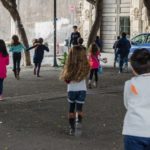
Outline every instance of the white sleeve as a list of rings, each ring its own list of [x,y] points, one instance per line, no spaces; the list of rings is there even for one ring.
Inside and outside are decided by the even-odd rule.
[[[127,110],[128,108],[128,99],[130,88],[130,82],[128,80],[125,84],[124,89],[124,105]]]

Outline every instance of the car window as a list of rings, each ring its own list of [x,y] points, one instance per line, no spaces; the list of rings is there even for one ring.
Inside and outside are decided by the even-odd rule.
[[[146,43],[150,43],[150,34],[147,39]]]
[[[146,34],[144,35],[145,34],[137,36],[131,40],[133,41],[131,42],[138,44],[142,44],[146,42],[147,36]]]

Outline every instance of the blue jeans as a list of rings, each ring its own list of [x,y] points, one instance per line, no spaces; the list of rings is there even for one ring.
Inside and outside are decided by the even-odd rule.
[[[150,150],[150,138],[139,137],[133,136],[125,136],[124,139],[124,150]]]
[[[123,66],[125,63],[128,67],[128,56],[120,56],[120,60],[119,64],[120,72],[123,72]]]
[[[3,81],[5,80],[0,78],[0,97],[2,95],[3,91]]]
[[[86,91],[69,91],[68,94],[68,99],[69,103],[73,103],[84,104],[85,102],[86,95]]]
[[[117,49],[115,52],[115,57],[114,62],[115,64],[118,60],[119,54]]]

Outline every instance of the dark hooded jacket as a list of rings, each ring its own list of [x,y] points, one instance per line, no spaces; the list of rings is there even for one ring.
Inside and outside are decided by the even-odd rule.
[[[118,42],[116,48],[118,48],[118,54],[119,54],[123,57],[124,57],[128,56],[131,46],[130,42],[126,37],[122,37]]]

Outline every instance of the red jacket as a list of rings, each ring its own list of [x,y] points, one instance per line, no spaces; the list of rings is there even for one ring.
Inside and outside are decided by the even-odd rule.
[[[0,53],[0,78],[2,79],[6,78],[7,74],[7,67],[6,67],[9,63],[9,55],[5,57],[1,54],[3,53]]]
[[[98,51],[97,55],[90,54],[89,57],[89,61],[91,69],[95,69],[99,68],[100,64],[98,56],[99,58],[100,54]]]

